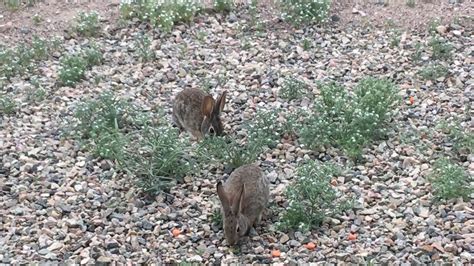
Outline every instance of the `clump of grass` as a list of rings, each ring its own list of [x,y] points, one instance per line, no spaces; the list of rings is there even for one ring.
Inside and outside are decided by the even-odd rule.
[[[448,123],[446,122],[440,123],[439,128],[441,128],[443,132],[447,135],[449,139],[453,144],[454,149],[457,153],[462,155],[466,155],[474,153],[474,133],[473,131],[463,129],[459,121],[456,121]]]
[[[419,75],[424,79],[427,80],[435,81],[440,78],[442,77],[446,77],[449,73],[448,68],[440,64],[432,64],[425,67],[419,71]]]
[[[126,19],[138,18],[142,22],[149,22],[152,26],[161,28],[166,32],[170,32],[174,25],[182,22],[185,23],[191,22],[197,12],[201,11],[201,6],[197,1],[191,0],[175,0],[169,1],[152,0],[148,1],[141,1],[130,3],[121,2],[120,11],[123,18]]]
[[[415,51],[412,55],[412,59],[414,62],[418,62],[421,61],[422,57],[423,48],[421,43],[417,42],[415,45]]]
[[[10,115],[16,112],[16,105],[14,101],[11,97],[5,96],[0,96],[0,114],[5,115]]]
[[[43,21],[42,17],[37,14],[35,14],[32,19],[34,24],[37,25],[38,25]]]
[[[42,101],[45,99],[46,95],[46,90],[42,87],[37,78],[36,76],[30,78],[30,84],[34,87],[28,92],[27,99],[30,103],[31,102],[37,103]]]
[[[398,47],[400,43],[401,39],[401,34],[399,30],[393,30],[391,34],[390,41],[390,47],[393,48]]]
[[[287,189],[285,194],[288,200],[288,207],[285,209],[278,225],[282,229],[296,229],[304,231],[310,230],[323,222],[326,217],[337,215],[351,207],[351,201],[342,199],[341,194],[331,186],[331,180],[340,174],[341,170],[334,165],[328,163],[324,164],[314,161],[308,161],[297,168],[296,175],[294,183],[290,184]]]
[[[437,60],[446,60],[451,58],[452,56],[452,52],[454,48],[451,44],[446,41],[441,39],[442,38],[435,37],[430,40],[429,45],[431,47],[432,51],[432,59]]]
[[[363,147],[372,141],[381,137],[385,131],[389,120],[395,108],[399,98],[396,86],[389,81],[384,79],[377,79],[369,77],[362,80],[357,84],[354,94],[350,95],[345,88],[334,83],[321,86],[321,97],[317,99],[312,114],[307,117],[304,122],[304,126],[300,132],[301,137],[304,144],[311,148],[316,148],[324,146],[331,145],[342,148],[350,157],[355,158],[359,157]]]
[[[428,32],[432,35],[436,35],[437,31],[437,27],[441,25],[441,23],[439,19],[432,19],[429,23],[428,28]]]
[[[447,200],[451,199],[458,198],[468,199],[470,194],[473,190],[471,183],[472,179],[464,169],[464,168],[445,158],[441,158],[435,162],[433,171],[430,177],[433,189],[433,193],[437,199],[442,199]]]
[[[311,46],[311,44],[310,39],[309,41],[306,37],[305,39],[303,39],[302,43],[302,47],[304,51],[306,51],[310,50]]]
[[[89,13],[81,12],[78,15],[74,29],[80,36],[87,37],[94,37],[100,34],[99,15],[97,12],[94,11]]]
[[[330,0],[282,0],[281,3],[282,17],[283,19],[292,23],[298,25],[315,22],[318,23],[323,23],[328,21],[329,12],[330,6]]]
[[[292,77],[289,77],[285,79],[280,91],[279,95],[283,98],[289,100],[300,99],[307,94],[308,90],[308,85],[304,83],[304,82]]]

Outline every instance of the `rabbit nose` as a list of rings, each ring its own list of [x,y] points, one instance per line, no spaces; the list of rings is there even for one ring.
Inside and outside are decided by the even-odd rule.
[[[215,135],[215,130],[212,128],[210,128],[209,131],[210,134]]]

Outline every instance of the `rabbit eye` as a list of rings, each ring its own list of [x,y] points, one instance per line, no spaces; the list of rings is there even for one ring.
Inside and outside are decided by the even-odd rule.
[[[240,231],[240,227],[237,226],[236,230],[238,234]]]

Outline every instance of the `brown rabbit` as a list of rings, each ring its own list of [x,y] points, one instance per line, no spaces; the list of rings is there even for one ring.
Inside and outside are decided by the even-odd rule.
[[[227,91],[223,91],[216,102],[211,95],[207,94],[201,90],[193,88],[189,88],[178,93],[174,100],[173,107],[173,120],[180,130],[185,130],[195,137],[198,140],[203,139],[206,134],[223,135],[223,126],[220,117],[220,112],[224,109]]]
[[[252,164],[241,166],[234,171],[223,185],[219,180],[217,187],[217,193],[221,202],[225,237],[229,245],[233,245],[239,242],[240,237],[248,234],[251,228],[260,222],[263,212],[269,200],[269,183],[267,178],[263,175],[261,169],[257,166]]]

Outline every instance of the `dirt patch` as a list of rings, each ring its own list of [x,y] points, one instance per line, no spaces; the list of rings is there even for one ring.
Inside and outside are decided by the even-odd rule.
[[[448,0],[430,2],[415,0],[415,6],[410,7],[406,4],[406,0],[393,1],[383,0],[363,1],[347,0],[345,1],[333,1],[333,11],[340,27],[352,26],[361,27],[382,27],[386,26],[399,28],[410,31],[426,30],[429,24],[436,19],[443,24],[448,24],[455,21],[468,28],[472,28],[472,14],[474,14],[474,4],[471,0],[451,5]],[[106,3],[99,1],[68,1],[47,0],[39,1],[32,6],[22,5],[14,11],[4,5],[0,6],[0,44],[13,45],[21,40],[28,40],[34,35],[48,37],[64,34],[65,30],[70,28],[76,15],[82,11],[88,12],[97,11],[100,15],[100,20],[113,28],[119,17],[119,8],[120,0],[111,0]],[[273,1],[264,1],[260,3],[263,8],[275,8]],[[35,22],[33,18],[36,14],[41,21]]]
[[[15,43],[20,40],[28,40],[35,35],[45,37],[63,35],[65,30],[71,27],[75,16],[80,12],[84,12],[97,11],[100,15],[101,21],[106,22],[112,26],[118,17],[118,7],[121,0],[111,0],[106,3],[99,1],[81,1],[58,1],[42,1],[30,6],[22,5],[16,10],[12,10],[4,6],[0,6],[0,42],[6,45]],[[40,20],[36,23],[33,18],[36,14]]]

